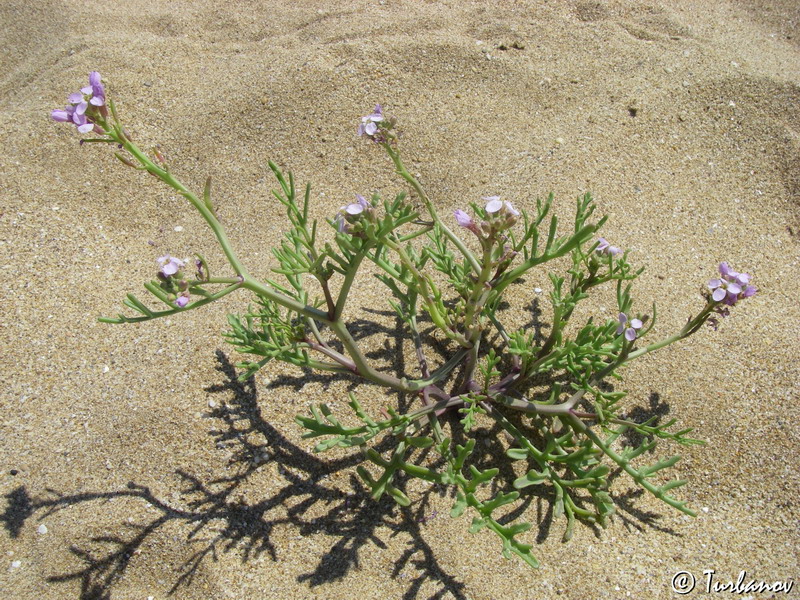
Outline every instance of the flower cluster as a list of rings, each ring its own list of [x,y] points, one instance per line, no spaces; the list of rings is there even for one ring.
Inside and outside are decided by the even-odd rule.
[[[513,206],[510,202],[501,200],[499,196],[482,197],[486,201],[485,210],[488,221],[482,221],[479,226],[465,211],[459,210],[454,211],[455,220],[459,226],[468,230],[481,238],[484,232],[490,236],[496,233],[512,227],[520,214]]]
[[[376,104],[375,108],[372,114],[362,117],[357,130],[358,136],[370,138],[377,143],[387,143],[397,138],[396,134],[391,131],[394,127],[395,123],[395,119],[385,115],[380,104]]]
[[[370,217],[373,213],[373,208],[370,202],[366,200],[363,196],[356,194],[356,201],[346,206],[341,207],[334,220],[337,231],[350,234],[356,233],[357,228],[353,227],[360,219],[365,214]]]
[[[75,125],[81,135],[94,131],[102,135],[103,131],[95,122],[95,118],[99,116],[104,118],[107,114],[105,91],[99,72],[92,71],[89,76],[89,85],[69,95],[68,104],[64,109],[56,109],[51,112],[52,120],[59,122],[69,122]]]
[[[177,307],[183,308],[189,304],[190,296],[188,289],[188,284],[182,276],[181,270],[186,266],[186,261],[171,256],[168,254],[157,259],[160,269],[158,273],[159,278],[162,282],[162,288],[175,296],[174,303]]]
[[[719,264],[719,271],[721,278],[711,279],[708,283],[708,287],[712,292],[712,299],[716,302],[721,302],[726,305],[731,306],[735,305],[738,300],[747,298],[753,296],[758,289],[749,284],[751,278],[749,274],[736,272],[731,269],[726,261]]]
[[[492,196],[483,198],[487,203],[485,206],[485,210],[490,218],[503,217],[517,217],[520,213],[514,208],[510,202],[500,200],[500,196]]]

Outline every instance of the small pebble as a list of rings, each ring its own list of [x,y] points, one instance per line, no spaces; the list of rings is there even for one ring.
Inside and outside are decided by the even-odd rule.
[[[208,407],[212,409],[214,409],[218,406],[217,405],[216,401],[213,400],[209,400],[208,403]]]
[[[534,291],[537,295],[538,294],[542,293],[542,288],[536,287],[535,286]]]
[[[11,568],[15,569],[20,567],[22,563],[18,560],[11,562]]]
[[[46,525],[45,524],[41,524],[37,529],[37,531],[38,533],[43,535],[48,533],[48,529]]]
[[[181,232],[185,229],[181,226],[176,226],[174,229],[175,232]]]

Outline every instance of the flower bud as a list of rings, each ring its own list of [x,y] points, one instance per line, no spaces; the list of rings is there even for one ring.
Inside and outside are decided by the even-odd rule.
[[[459,226],[469,230],[479,237],[481,236],[481,232],[473,219],[465,212],[459,209],[454,211],[454,215],[457,223]]]

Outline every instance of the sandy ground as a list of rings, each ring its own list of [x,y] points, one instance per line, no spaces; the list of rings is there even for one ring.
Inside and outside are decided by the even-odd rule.
[[[699,579],[692,597],[705,597],[703,570],[714,569],[718,580],[798,578],[798,428],[800,316],[797,294],[800,218],[800,10],[795,2],[687,1],[669,2],[560,1],[480,2],[130,2],[122,9],[103,2],[3,0],[0,4],[0,196],[2,365],[0,595],[9,599],[455,598],[459,599],[672,598],[671,576],[685,570]],[[100,325],[97,316],[117,314],[126,292],[139,292],[161,254],[202,252],[221,270],[211,234],[183,200],[154,180],[120,165],[105,146],[79,146],[75,130],[48,119],[92,69],[102,73],[130,130],[143,149],[158,144],[181,179],[198,191],[209,174],[234,246],[255,273],[266,277],[284,225],[266,163],[272,159],[313,184],[314,215],[324,219],[359,192],[404,190],[382,154],[354,136],[357,119],[379,102],[400,119],[405,154],[444,213],[495,193],[524,207],[554,191],[559,214],[569,217],[575,197],[590,189],[610,219],[604,234],[647,270],[638,284],[637,307],[659,304],[658,334],[669,335],[701,304],[700,289],[722,259],[753,275],[760,294],[740,305],[721,326],[638,362],[626,372],[631,406],[677,418],[710,444],[687,449],[675,472],[691,482],[678,493],[700,513],[694,520],[631,490],[623,476],[614,481],[619,513],[607,531],[579,525],[570,544],[562,544],[563,522],[550,523],[547,495],[529,508],[528,518],[543,523],[526,534],[543,566],[539,571],[500,556],[498,540],[491,533],[468,534],[469,517],[449,519],[450,498],[416,485],[408,510],[368,499],[354,477],[355,452],[314,455],[292,418],[314,400],[342,406],[348,384],[274,365],[246,386],[235,383],[235,355],[220,336],[227,312],[245,309],[244,294],[166,321],[124,326]],[[354,307],[388,312],[383,292],[365,277],[358,281]],[[397,343],[393,330],[367,339],[381,362]],[[358,394],[373,409],[395,401],[366,386]],[[542,279],[532,278],[511,297],[523,306]],[[354,310],[353,318],[384,317]]]

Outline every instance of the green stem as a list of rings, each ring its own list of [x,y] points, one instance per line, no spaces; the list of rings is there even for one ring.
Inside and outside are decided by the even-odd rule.
[[[461,334],[451,328],[444,315],[439,310],[434,299],[431,296],[429,279],[419,271],[414,263],[408,256],[401,246],[386,237],[384,244],[397,253],[401,261],[409,271],[417,283],[418,290],[422,297],[429,315],[438,328],[449,338],[453,340],[461,346],[467,348],[471,347],[471,342]]]
[[[476,258],[473,254],[464,244],[439,218],[433,205],[424,189],[417,179],[408,171],[403,163],[398,151],[396,150],[388,142],[381,144],[395,165],[397,173],[410,184],[424,204],[434,222],[438,224],[444,234],[458,249],[470,265],[472,269],[476,274],[480,272],[481,268]]]
[[[363,259],[370,248],[366,246],[353,258],[347,271],[336,302],[334,312],[330,321],[338,321],[342,315],[348,295],[353,283],[359,267]]]
[[[486,291],[486,285],[492,273],[492,252],[494,244],[494,240],[486,240],[482,241],[483,247],[482,266],[477,279],[473,285],[471,293],[467,300],[464,321],[467,337],[473,344],[479,336],[481,331],[480,320],[475,318],[476,314],[480,314],[482,308],[487,297]]]
[[[318,321],[329,325],[331,322],[327,313],[311,306],[306,305],[290,297],[279,292],[255,279],[250,277],[243,280],[242,287],[267,298],[286,308],[294,311],[301,315]]]
[[[98,319],[101,322],[114,324],[140,322],[167,316],[181,312],[191,310],[213,302],[238,289],[243,286],[240,281],[236,280],[237,282],[215,293],[209,295],[200,300],[195,301],[183,308],[175,307],[169,310],[159,311],[151,311],[148,309],[139,309],[140,311],[147,310],[147,314],[140,317],[127,317],[120,314],[118,318],[102,317]],[[131,294],[129,297],[135,299]]]
[[[657,350],[677,341],[685,338],[692,334],[707,321],[711,313],[720,303],[709,300],[705,308],[693,319],[686,324],[679,333],[654,343],[630,353],[627,358],[622,364],[626,363],[647,353]]]
[[[377,384],[399,390],[404,391],[413,391],[407,389],[407,382],[390,375],[376,371],[368,362],[343,322],[338,320],[328,322],[330,328],[343,344],[348,354],[355,365],[357,374]]]

